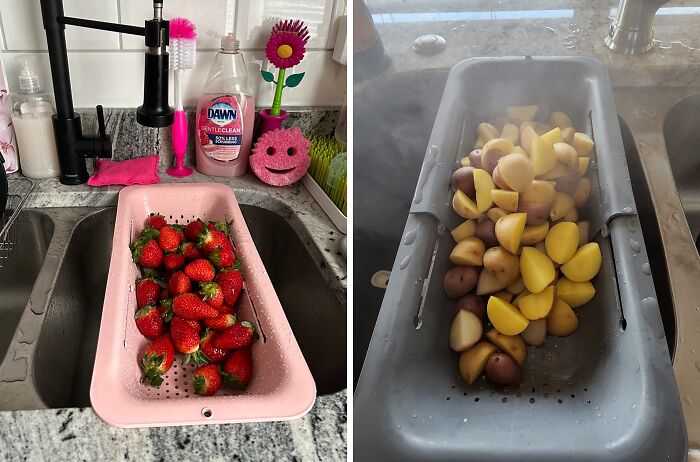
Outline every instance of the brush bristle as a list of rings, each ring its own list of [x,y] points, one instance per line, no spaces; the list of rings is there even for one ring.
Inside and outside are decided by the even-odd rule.
[[[169,47],[169,66],[171,70],[181,70],[192,69],[195,67],[196,55],[196,40],[180,39],[171,39]]]
[[[196,26],[189,20],[185,18],[178,17],[170,20],[169,23],[169,37],[171,40],[175,39],[196,40],[197,35],[196,30]]]

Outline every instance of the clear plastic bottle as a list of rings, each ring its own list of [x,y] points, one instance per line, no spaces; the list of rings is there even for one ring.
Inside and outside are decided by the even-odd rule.
[[[197,135],[196,144],[197,169],[206,175],[233,177],[245,174],[248,166],[248,159],[252,141],[255,112],[255,106],[252,94],[247,85],[247,69],[243,57],[239,52],[239,42],[232,33],[221,38],[221,49],[216,56],[197,107],[196,131]]]
[[[60,172],[53,127],[52,116],[54,112],[54,100],[53,95],[43,92],[37,70],[37,62],[35,57],[26,55],[16,57],[16,62],[19,66],[19,92],[10,94],[12,105],[12,119],[17,141],[21,171],[24,176],[36,179],[49,178],[59,176]]]

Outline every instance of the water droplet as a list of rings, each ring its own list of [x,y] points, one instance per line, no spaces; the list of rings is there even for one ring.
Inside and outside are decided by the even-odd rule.
[[[674,211],[671,216],[676,222],[680,222],[681,220],[680,213],[679,215],[678,211]]]
[[[632,409],[635,409],[636,408],[636,404],[633,404],[632,407]]]
[[[626,214],[630,214],[633,213],[633,209],[631,207],[627,206],[622,209],[622,212]]]
[[[412,414],[412,418],[415,418],[413,419],[417,418],[417,415],[416,414]]]
[[[638,253],[641,251],[641,246],[640,242],[634,239],[630,238],[630,241],[629,239],[631,249],[635,252]]]
[[[466,417],[463,419],[463,423],[467,423],[469,421],[468,417]]]
[[[651,271],[649,263],[648,262],[643,264],[642,264],[641,268],[642,272],[648,275],[652,274],[651,273]]]

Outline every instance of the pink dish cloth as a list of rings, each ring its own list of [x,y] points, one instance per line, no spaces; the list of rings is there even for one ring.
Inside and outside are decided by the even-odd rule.
[[[103,160],[97,160],[97,167],[94,175],[89,178],[88,183],[91,186],[122,185],[126,185],[139,184],[143,185],[157,183],[161,182],[158,173],[158,169],[159,155],[152,155],[143,157],[121,161]]]

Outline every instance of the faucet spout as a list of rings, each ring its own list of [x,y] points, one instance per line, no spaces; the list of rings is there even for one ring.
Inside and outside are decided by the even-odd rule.
[[[630,55],[642,54],[650,51],[653,47],[654,18],[659,8],[669,0],[621,0],[618,8],[616,17],[611,24],[608,34],[605,38],[605,44],[612,50],[619,53]]]

